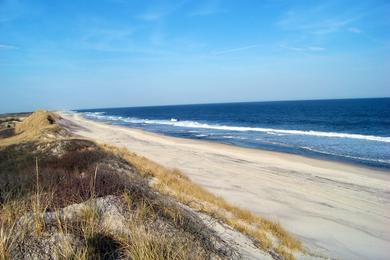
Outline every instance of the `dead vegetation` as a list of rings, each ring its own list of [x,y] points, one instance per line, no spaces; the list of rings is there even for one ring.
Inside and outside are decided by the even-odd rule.
[[[252,238],[257,246],[268,252],[276,259],[292,259],[294,252],[303,251],[302,244],[290,235],[279,225],[259,217],[246,210],[232,206],[193,183],[180,172],[166,169],[144,158],[125,150],[107,146],[99,146],[92,142],[71,137],[54,122],[59,119],[57,115],[43,111],[38,111],[16,126],[12,136],[0,137],[0,259],[24,258],[47,259],[230,259],[240,258],[238,252],[214,233],[193,211],[198,211],[210,215]],[[194,210],[189,210],[180,203],[187,205]]]
[[[109,152],[103,150],[92,142],[74,138],[40,139],[41,135],[57,133],[58,128],[34,117],[34,134],[29,133],[28,126],[21,125],[19,135],[24,135],[22,140],[17,134],[7,139],[1,139],[0,162],[0,259],[18,258],[53,259],[119,259],[123,258],[138,259],[188,259],[233,258],[237,255],[234,250],[225,244],[195,215],[167,196],[159,194],[150,187],[147,180],[139,174],[130,164]],[[3,141],[7,141],[11,145],[4,145]]]
[[[222,221],[230,226],[254,239],[258,246],[264,250],[268,251],[272,254],[283,256],[284,259],[294,259],[293,252],[303,252],[303,244],[283,229],[279,223],[275,223],[255,215],[248,210],[242,209],[231,205],[221,198],[214,195],[192,182],[178,170],[169,170],[145,158],[129,152],[125,149],[104,145],[105,149],[119,156],[127,161],[136,168],[139,173],[146,177],[154,177],[153,185],[159,192],[176,198],[182,203],[199,211],[214,217]]]

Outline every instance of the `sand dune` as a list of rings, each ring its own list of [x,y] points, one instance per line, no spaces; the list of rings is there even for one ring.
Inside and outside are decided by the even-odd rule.
[[[250,149],[208,142],[168,137],[133,129],[94,122],[83,118],[76,114],[60,113],[65,118],[75,124],[65,126],[75,134],[101,142],[124,147],[170,168],[178,168],[192,179],[212,192],[241,207],[247,208],[258,214],[280,222],[288,230],[303,240],[311,250],[331,257],[345,259],[388,259],[390,252],[390,172],[382,172],[345,164],[306,158],[294,155]]]

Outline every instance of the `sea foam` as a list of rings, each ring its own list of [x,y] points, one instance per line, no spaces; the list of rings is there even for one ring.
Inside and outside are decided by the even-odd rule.
[[[291,135],[310,136],[317,137],[340,138],[345,138],[390,143],[390,137],[377,136],[369,135],[346,133],[334,132],[327,132],[310,130],[310,131],[295,130],[279,129],[255,127],[239,126],[235,126],[212,124],[202,123],[194,121],[182,121],[162,120],[154,120],[144,119],[129,117],[111,116],[107,116],[102,112],[87,112],[83,114],[87,117],[93,118],[101,120],[114,121],[121,121],[126,123],[137,124],[162,125],[167,125],[176,127],[189,128],[208,129],[225,131],[246,132],[260,132],[275,135]]]

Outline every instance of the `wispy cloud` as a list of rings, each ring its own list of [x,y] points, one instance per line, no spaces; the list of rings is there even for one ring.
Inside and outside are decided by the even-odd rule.
[[[353,27],[349,27],[348,30],[350,32],[358,34],[362,33],[362,32],[359,28]]]
[[[168,2],[162,5],[154,5],[149,7],[145,12],[138,15],[135,17],[137,18],[144,21],[150,21],[148,22],[158,21],[170,15],[176,11],[186,3],[186,0],[184,0],[177,3],[172,4],[172,2]]]
[[[293,46],[287,46],[282,44],[278,46],[281,47],[281,48],[293,51],[302,52],[321,52],[327,50],[323,47],[317,46],[297,47]]]
[[[246,45],[248,46],[244,46],[235,48],[228,49],[212,52],[213,55],[223,55],[233,53],[239,52],[255,48],[261,47],[261,45]]]
[[[159,20],[165,16],[169,14],[169,12],[165,11],[151,11],[135,16],[138,18],[145,21],[155,21]]]
[[[318,48],[316,46],[325,46],[334,40],[342,39],[349,39],[353,33],[355,36],[354,41],[369,41],[377,45],[387,46],[384,34],[379,35],[378,32],[388,24],[388,20],[384,19],[390,7],[390,4],[373,4],[368,1],[357,2],[349,8],[343,8],[345,4],[338,1],[324,1],[319,4],[299,6],[289,6],[289,8],[280,18],[275,25],[285,33],[285,40],[286,44],[279,47],[293,51],[308,52],[316,52],[326,50],[322,47]],[[354,46],[352,42],[349,46]],[[377,28],[374,30],[370,29]],[[314,47],[309,47],[315,45]]]
[[[227,10],[223,8],[220,7],[219,1],[208,1],[208,2],[200,6],[191,12],[190,11],[189,16],[206,16],[220,13],[224,13],[228,11]]]
[[[325,51],[325,48],[317,46],[310,46],[306,48],[310,51]]]
[[[0,0],[0,23],[12,22],[26,16],[31,16],[35,17],[41,15],[43,9],[41,5],[42,4],[37,2],[39,1],[32,1],[12,0]]]
[[[117,51],[123,49],[124,45],[127,48],[132,45],[131,42],[133,33],[136,31],[132,28],[96,28],[94,29],[89,29],[81,38],[81,46],[89,49],[93,49],[103,51]]]
[[[197,10],[190,13],[189,16],[206,16],[220,13],[224,13],[227,11],[223,9],[211,9],[209,10]]]
[[[4,44],[2,44],[0,42],[0,50],[3,49],[9,49],[7,50],[12,49],[18,49],[20,48],[14,45]]]
[[[285,30],[296,31],[302,31],[307,33],[318,34],[327,34],[337,32],[349,26],[360,18],[358,15],[354,16],[339,18],[341,17],[336,17],[316,18],[315,15],[306,15],[293,11],[289,11],[282,19],[277,22],[277,25],[281,28]]]
[[[0,22],[6,22],[11,21],[21,16],[25,11],[25,9],[21,2],[16,0],[15,1],[5,0],[4,1],[0,1]]]
[[[328,1],[322,1],[319,5],[318,3],[314,4],[300,5],[290,6],[288,10],[280,17],[276,24],[280,28],[289,31],[297,31],[310,34],[323,35],[345,31],[350,31],[350,29],[357,33],[359,29],[355,26],[374,11],[371,6],[364,2],[358,3],[347,9],[344,8],[344,4],[339,1],[334,1],[330,0]]]

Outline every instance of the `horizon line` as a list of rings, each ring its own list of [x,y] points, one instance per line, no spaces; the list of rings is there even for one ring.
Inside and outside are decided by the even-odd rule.
[[[204,105],[212,105],[229,104],[252,103],[260,103],[283,102],[292,102],[315,101],[321,101],[344,100],[349,100],[372,99],[389,99],[390,97],[390,96],[386,97],[367,97],[345,98],[329,98],[307,99],[288,99],[272,100],[242,101],[225,101],[221,102],[201,103],[182,103],[178,104],[156,105],[150,105],[128,106],[108,107],[92,108],[88,108],[70,109],[68,110],[75,111],[87,110],[106,109],[130,108],[139,108],[160,107],[181,106]],[[50,110],[53,111],[62,111],[60,110]]]
[[[293,102],[316,101],[320,101],[343,100],[349,100],[372,99],[390,99],[390,95],[385,97],[359,97],[337,98],[325,98],[303,99],[291,99],[269,100],[264,100],[242,101],[228,101],[204,103],[183,103],[177,104],[155,105],[150,105],[128,106],[114,106],[106,107],[84,108],[60,109],[61,108],[54,109],[50,109],[38,108],[34,110],[28,111],[3,112],[0,112],[0,115],[15,114],[31,113],[39,109],[43,109],[45,110],[54,112],[59,111],[75,111],[90,110],[107,109],[130,108],[137,108],[160,107],[181,106],[204,105],[210,105],[229,104],[252,103],[260,103],[283,102]]]

